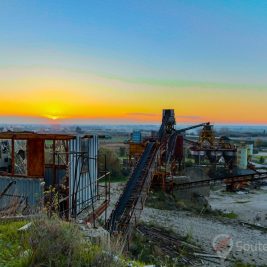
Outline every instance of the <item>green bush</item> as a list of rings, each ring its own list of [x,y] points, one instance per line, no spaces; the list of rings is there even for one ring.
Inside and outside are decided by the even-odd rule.
[[[26,245],[23,241],[25,238],[26,234],[22,232],[19,232],[18,229],[26,224],[28,222],[22,221],[15,221],[11,222],[5,221],[7,222],[1,222],[0,225],[0,266],[30,266],[28,265],[23,265],[25,262],[23,255],[23,252],[27,250],[27,246]]]
[[[80,267],[87,266],[97,266],[104,267],[109,266],[119,266],[117,263],[115,264],[112,257],[109,253],[104,253],[100,247],[91,243],[85,239],[81,231],[78,226],[72,223],[63,221],[55,217],[50,219],[44,217],[34,222],[30,230],[29,245],[32,252],[29,256],[31,259],[31,266],[65,267],[70,266]]]
[[[126,258],[124,259],[120,256],[116,256],[119,250],[105,250],[98,245],[92,244],[89,240],[85,238],[83,233],[77,225],[71,222],[63,221],[56,217],[48,218],[44,216],[37,219],[33,220],[31,226],[25,231],[17,231],[20,227],[24,226],[27,222],[23,221],[0,224],[0,266],[11,267],[98,267],[109,267],[142,266],[142,263],[131,262]]]
[[[111,172],[111,178],[112,180],[123,176],[122,173],[122,169],[118,155],[112,150],[110,149],[105,148],[101,148],[99,149],[98,160],[98,169],[99,173],[103,172],[105,169],[105,158],[106,160],[106,166],[107,170]]]

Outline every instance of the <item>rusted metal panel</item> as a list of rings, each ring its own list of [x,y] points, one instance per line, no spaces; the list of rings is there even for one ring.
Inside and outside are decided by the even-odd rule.
[[[22,132],[1,132],[0,135],[0,139],[8,139],[25,140],[34,139],[53,140],[70,140],[75,138],[75,136],[74,135],[66,134],[43,134],[27,132],[28,133]]]
[[[183,159],[184,149],[184,140],[183,135],[177,135],[176,139],[175,150],[175,158],[179,161],[181,161]]]
[[[33,139],[29,139],[27,143],[28,169],[28,176],[34,176],[43,177],[44,175],[44,140]]]
[[[2,167],[3,171],[0,175],[2,176],[9,175],[19,177],[44,177],[45,167],[45,151],[44,144],[45,140],[50,140],[55,143],[56,142],[67,142],[75,137],[72,135],[52,134],[48,134],[24,133],[4,132],[6,133],[0,133],[0,140],[9,140],[10,144],[10,167],[6,166]],[[24,141],[27,145],[25,150],[21,149],[18,151],[16,151],[17,144]],[[21,171],[18,171],[19,167],[22,167],[25,166],[25,170]],[[25,157],[18,157],[18,155],[21,156],[20,152],[24,152]],[[52,154],[53,158],[55,149],[53,146]],[[52,161],[51,164],[55,166],[55,161]],[[66,165],[66,162],[63,163]],[[24,163],[24,165],[21,164]]]
[[[102,214],[107,208],[109,204],[109,201],[107,200],[103,202],[94,212],[95,213],[90,214],[88,218],[86,220],[87,222],[91,223],[95,222],[93,221],[95,220],[101,216]]]
[[[129,146],[129,154],[132,155],[140,155],[144,152],[145,146],[145,145],[141,143],[142,144],[130,143]]]

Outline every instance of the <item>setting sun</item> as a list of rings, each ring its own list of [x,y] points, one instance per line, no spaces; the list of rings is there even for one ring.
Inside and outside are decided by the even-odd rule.
[[[55,120],[59,119],[59,116],[53,115],[45,115],[46,118],[50,119]]]

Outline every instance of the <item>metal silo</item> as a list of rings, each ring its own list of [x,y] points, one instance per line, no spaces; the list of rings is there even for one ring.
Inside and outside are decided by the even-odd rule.
[[[249,158],[251,158],[253,154],[254,145],[252,144],[247,144],[247,153]]]
[[[241,169],[247,169],[248,153],[247,153],[248,151],[246,146],[243,145],[237,148],[237,167]]]

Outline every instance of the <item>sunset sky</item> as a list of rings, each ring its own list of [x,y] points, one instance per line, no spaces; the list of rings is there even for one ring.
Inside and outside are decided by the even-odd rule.
[[[192,122],[209,121],[217,123],[267,124],[267,1],[228,0],[223,1],[175,0],[98,1],[60,0],[47,1],[35,0],[0,0],[0,122],[25,123],[48,123],[56,120],[60,123],[155,123],[160,122],[162,108],[174,108],[178,122]]]

